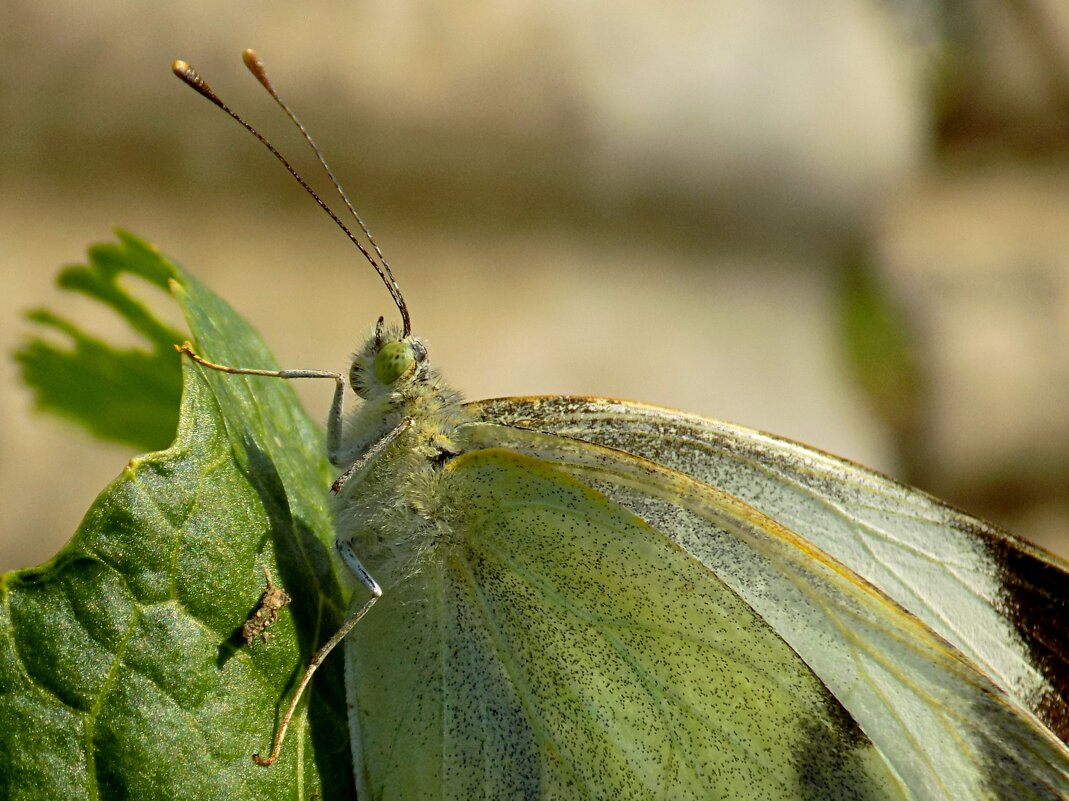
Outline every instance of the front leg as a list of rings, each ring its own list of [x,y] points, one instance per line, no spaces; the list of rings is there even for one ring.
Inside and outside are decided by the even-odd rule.
[[[345,378],[339,373],[308,369],[273,370],[233,367],[210,362],[193,351],[191,344],[187,341],[180,346],[175,345],[175,349],[191,358],[194,362],[210,369],[230,374],[259,376],[286,379],[316,378],[323,379],[333,379],[336,385],[326,427],[326,447],[328,460],[336,467],[342,467],[349,463],[342,452],[343,444]]]

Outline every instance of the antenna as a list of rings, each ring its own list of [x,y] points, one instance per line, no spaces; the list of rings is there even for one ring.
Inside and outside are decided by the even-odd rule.
[[[351,230],[319,196],[280,152],[254,127],[224,103],[193,68],[185,61],[177,60],[171,65],[174,74],[193,89],[217,106],[254,136],[260,143],[272,153],[298,183],[341,229],[375,269],[389,291],[402,318],[403,336],[407,337],[411,332],[410,317],[402,294],[389,266],[367,228],[361,220],[310,136],[302,125],[275,92],[260,61],[252,50],[246,50],[243,56],[246,65],[297,126],[317,156],[333,184],[381,260],[381,265],[356,237]]]
[[[298,129],[316,156],[335,189],[350,213],[366,236],[388,273],[392,274],[387,261],[368,228],[358,214],[346,193],[338,181],[310,134],[287,104],[281,99],[267,75],[265,66],[253,49],[246,49],[241,56],[246,66],[285,113]]]

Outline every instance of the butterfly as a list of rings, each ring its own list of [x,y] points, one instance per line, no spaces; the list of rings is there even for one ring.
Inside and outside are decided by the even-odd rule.
[[[187,63],[174,62],[174,73],[253,133],[349,236],[383,279],[401,316],[401,326],[376,323],[354,355],[348,374],[213,364],[186,345],[181,350],[203,366],[236,374],[334,380],[336,392],[327,423],[328,457],[340,473],[332,488],[339,556],[361,583],[349,620],[317,651],[290,701],[264,766],[276,760],[303,690],[328,653],[344,640],[354,776],[360,798],[382,799],[1028,799],[1069,798],[1069,642],[1066,565],[1038,548],[863,467],[774,436],[666,409],[610,399],[551,396],[464,402],[432,363],[425,343],[412,333],[410,315],[391,269],[305,129],[277,94],[255,52],[245,51],[245,64],[300,129],[374,251],[369,251],[268,141],[223,103]],[[343,411],[348,389],[360,399],[352,413]]]

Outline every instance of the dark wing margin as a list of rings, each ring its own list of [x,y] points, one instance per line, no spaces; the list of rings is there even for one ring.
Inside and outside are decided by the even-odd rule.
[[[985,542],[992,559],[999,568],[1002,587],[999,606],[1013,623],[1034,663],[1049,682],[1050,689],[1040,695],[1033,711],[1065,742],[1069,742],[1069,643],[1069,576],[1061,563],[1043,550],[1009,536],[997,536],[1002,532],[977,532]],[[984,529],[993,528],[982,523]]]

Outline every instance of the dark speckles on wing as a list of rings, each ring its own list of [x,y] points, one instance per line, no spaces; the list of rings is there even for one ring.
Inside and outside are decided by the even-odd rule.
[[[1022,640],[1008,605],[1005,576],[987,548],[987,537],[1022,551],[1004,535],[917,492],[851,464],[789,442],[715,422],[622,402],[581,399],[535,398],[484,402],[466,407],[474,417],[495,423],[468,435],[475,441],[508,446],[548,461],[595,486],[670,537],[734,589],[797,652],[858,721],[906,784],[923,798],[1069,798],[1069,759],[1064,748],[1002,694],[1004,690],[1032,710],[1044,714],[1043,698],[1062,695]],[[1049,577],[1024,582],[1033,591],[1054,586]],[[846,749],[868,765],[873,748]],[[618,450],[604,451],[579,440],[604,444]],[[669,468],[628,456],[630,451]],[[1043,608],[1041,599],[1030,598],[1032,609]],[[886,601],[888,595],[913,615]]]
[[[878,797],[885,789],[872,783],[879,781],[869,770],[865,760],[876,758],[873,745],[837,700],[828,692],[825,697],[829,719],[835,722],[830,732],[816,720],[803,723],[809,750],[798,755],[801,765],[818,765],[820,770],[802,772],[798,796],[806,801],[823,801],[831,796],[837,787],[848,785],[856,786],[859,798]]]
[[[611,400],[553,397],[500,399],[468,405],[472,412],[483,419],[587,440],[643,456],[736,495],[801,534],[895,600],[982,667],[993,680],[1044,721],[1063,741],[1069,743],[1069,575],[1064,563],[930,497],[849,462],[767,434],[653,407]]]
[[[463,544],[445,556],[442,575],[449,599],[442,616],[444,641],[462,644],[444,665],[446,737],[463,751],[450,757],[468,771],[481,764],[481,787],[496,786],[496,773],[529,777],[531,748],[538,758],[538,791],[525,784],[524,798],[865,799],[898,797],[886,765],[827,690],[769,627],[705,568],[633,516],[545,464],[510,452],[492,451],[460,456],[448,467],[450,491],[464,497]],[[498,720],[522,721],[519,756],[509,734],[495,727]],[[489,702],[499,706],[492,717],[474,711]]]

